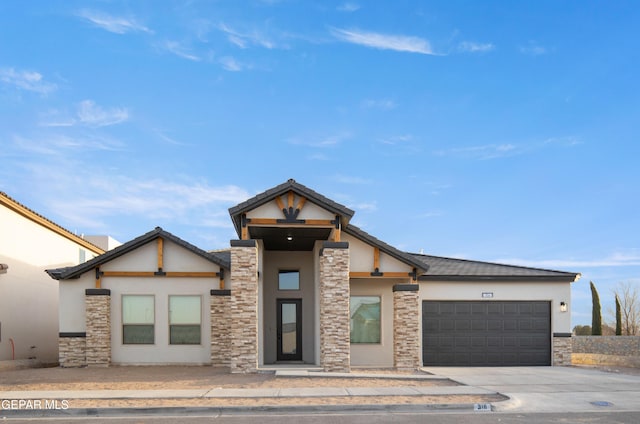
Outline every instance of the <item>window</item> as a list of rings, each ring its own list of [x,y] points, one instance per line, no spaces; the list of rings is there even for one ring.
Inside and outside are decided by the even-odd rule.
[[[300,290],[299,281],[299,271],[295,270],[279,270],[278,290]]]
[[[169,316],[170,338],[170,344],[175,345],[199,345],[201,342],[201,296],[196,296],[177,295],[173,296],[169,296]]]
[[[122,295],[123,344],[154,344],[155,301],[153,295]]]
[[[350,339],[351,343],[373,343],[380,344],[380,321],[381,301],[379,296],[351,296],[350,301],[350,310],[351,324]]]

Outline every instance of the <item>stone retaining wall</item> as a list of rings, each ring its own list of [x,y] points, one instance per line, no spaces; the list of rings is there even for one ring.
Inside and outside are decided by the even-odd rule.
[[[640,336],[575,336],[571,338],[573,347],[572,363],[586,365],[614,365],[640,368]]]

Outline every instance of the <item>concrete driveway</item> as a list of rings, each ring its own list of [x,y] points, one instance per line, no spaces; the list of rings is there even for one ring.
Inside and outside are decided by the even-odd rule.
[[[509,396],[510,400],[494,404],[494,410],[501,412],[575,412],[598,411],[640,411],[640,375],[636,375],[607,372],[595,369],[575,367],[475,367],[471,368],[451,367],[429,367],[424,370],[437,375],[447,377],[463,384],[493,391]]]

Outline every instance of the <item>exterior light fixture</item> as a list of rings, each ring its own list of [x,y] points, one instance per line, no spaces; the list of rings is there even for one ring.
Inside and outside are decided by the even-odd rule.
[[[286,239],[288,240],[286,241],[291,241],[293,240],[293,236],[289,235],[287,235]]]
[[[563,312],[567,312],[568,308],[568,306],[566,302],[562,301],[560,303],[560,311]]]
[[[1,263],[0,264],[0,274],[3,274],[7,272],[8,268],[9,268],[7,264]]]

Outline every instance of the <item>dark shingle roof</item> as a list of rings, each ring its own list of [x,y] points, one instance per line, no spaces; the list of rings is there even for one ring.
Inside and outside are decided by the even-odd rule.
[[[247,212],[272,200],[278,196],[280,196],[290,191],[302,196],[333,213],[341,216],[344,219],[343,226],[347,224],[349,219],[353,216],[355,212],[347,207],[336,202],[297,182],[293,179],[289,179],[288,181],[270,189],[251,198],[229,209],[229,212],[232,218],[237,232],[240,234],[241,214]]]
[[[423,281],[454,281],[485,280],[502,281],[527,280],[563,281],[574,282],[581,274],[576,273],[495,263],[451,258],[420,254],[412,254],[413,257],[429,265],[429,270],[418,278]]]
[[[198,255],[226,269],[230,269],[230,262],[225,255],[218,252],[207,252],[162,229],[161,227],[156,227],[155,229],[130,241],[84,263],[77,266],[45,270],[51,277],[57,280],[63,280],[75,278],[90,270],[136,249],[160,237],[166,240],[169,240]]]

